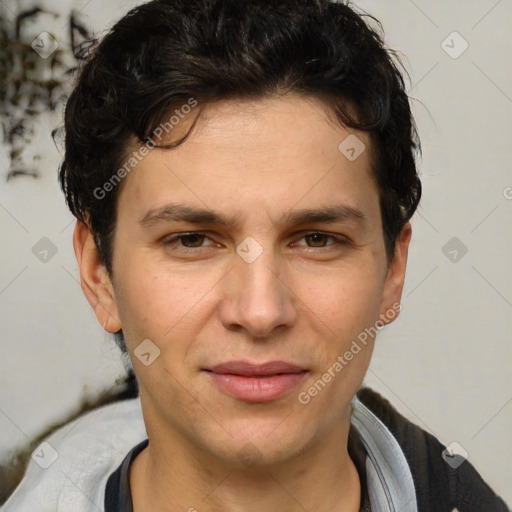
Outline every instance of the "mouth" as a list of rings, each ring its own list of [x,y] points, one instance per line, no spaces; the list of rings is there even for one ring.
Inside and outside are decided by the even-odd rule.
[[[249,363],[242,361],[232,361],[204,369],[204,370],[213,383],[221,392],[239,400],[253,403],[273,401],[286,395],[296,387],[308,372],[308,370],[296,365],[281,361],[271,361],[260,364]]]

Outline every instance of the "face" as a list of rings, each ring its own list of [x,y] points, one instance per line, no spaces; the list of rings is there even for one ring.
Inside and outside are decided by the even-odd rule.
[[[113,282],[111,286],[101,263],[94,259],[90,236],[77,228],[75,243],[87,295],[102,325],[115,332],[121,325],[139,382],[148,437],[163,446],[169,443],[235,463],[247,442],[263,461],[277,463],[326,442],[332,434],[348,428],[350,402],[361,383],[370,361],[376,322],[386,323],[394,318],[402,290],[410,227],[405,227],[390,264],[386,259],[377,187],[371,172],[370,141],[366,133],[352,132],[367,148],[355,159],[349,159],[337,148],[350,133],[329,121],[323,104],[313,98],[291,96],[254,101],[225,101],[207,105],[187,142],[171,150],[151,150],[125,179],[119,197],[113,256]]]

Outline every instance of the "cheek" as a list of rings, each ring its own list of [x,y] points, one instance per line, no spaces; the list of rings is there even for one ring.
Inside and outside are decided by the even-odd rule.
[[[306,310],[310,310],[313,318],[317,317],[331,338],[335,335],[337,339],[345,340],[358,334],[364,328],[374,324],[379,314],[383,286],[377,267],[360,267],[352,266],[324,276],[320,279],[309,280],[303,294],[305,298],[304,303]]]
[[[217,275],[206,275],[202,277],[199,273],[181,272],[158,265],[151,265],[146,261],[127,260],[119,267],[119,275],[123,275],[123,280],[116,287],[116,300],[124,334],[129,347],[134,348],[141,340],[149,338],[163,350],[169,347],[175,338],[180,338],[182,348],[186,343],[187,336],[182,335],[187,332],[189,338],[194,329],[200,328],[201,320],[209,312],[208,292],[218,280]],[[172,344],[175,350],[177,344]]]

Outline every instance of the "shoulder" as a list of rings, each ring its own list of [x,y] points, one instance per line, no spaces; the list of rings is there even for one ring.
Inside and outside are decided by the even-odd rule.
[[[485,482],[467,459],[455,469],[443,459],[442,454],[446,447],[438,439],[407,419],[396,410],[389,401],[370,388],[364,387],[357,392],[357,398],[374,414],[381,420],[398,442],[405,456],[410,468],[415,486],[419,512],[439,512],[443,511],[450,512],[455,509],[467,512],[481,512],[485,511],[502,512],[508,512],[507,506],[492,490]]]
[[[44,440],[34,451],[23,479],[2,509],[5,512],[23,512],[27,510],[37,510],[41,512],[58,510],[75,511],[102,510],[106,481],[111,473],[116,469],[130,450],[147,437],[139,398],[118,402],[98,408],[79,417],[57,430]]]

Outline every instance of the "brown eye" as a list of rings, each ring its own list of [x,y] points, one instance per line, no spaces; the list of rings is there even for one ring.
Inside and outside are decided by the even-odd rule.
[[[188,247],[201,247],[206,237],[205,235],[197,233],[193,233],[191,234],[183,235],[179,237],[183,246]]]
[[[298,234],[296,239],[297,241],[293,243],[293,246],[298,247],[307,254],[312,255],[316,254],[320,255],[328,252],[339,251],[350,242],[344,235],[333,234],[321,232],[307,232],[301,234],[300,239]]]
[[[164,245],[177,251],[185,251],[189,250],[195,253],[194,249],[206,248],[210,245],[214,245],[205,232],[191,232],[189,233],[176,234],[163,240]],[[209,241],[211,243],[205,243]]]
[[[310,233],[312,234],[305,235],[304,238],[309,242],[311,247],[324,247],[326,244],[328,238],[334,238],[331,236],[320,233]]]

